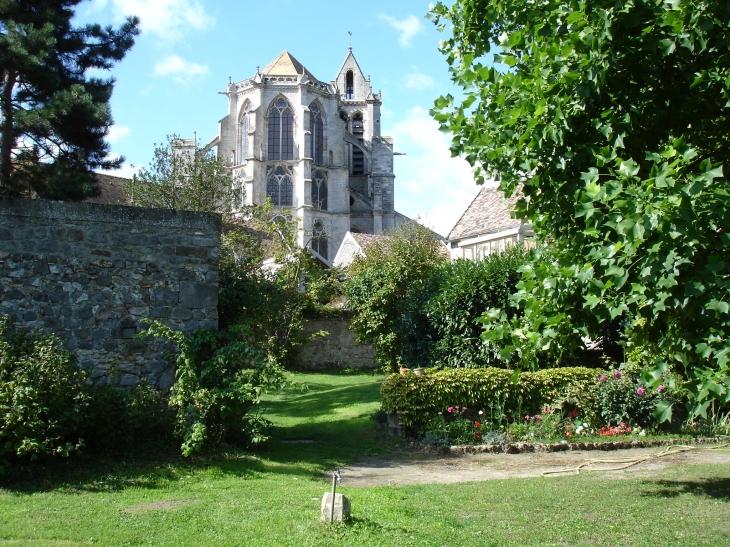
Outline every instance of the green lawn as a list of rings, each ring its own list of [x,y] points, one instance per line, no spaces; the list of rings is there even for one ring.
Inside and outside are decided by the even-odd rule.
[[[69,470],[58,469],[33,481],[0,489],[0,545],[47,546],[93,545],[208,546],[473,546],[727,546],[730,542],[730,470],[725,466],[702,465],[668,469],[655,478],[608,475],[588,475],[425,486],[356,488],[343,485],[340,490],[352,499],[353,519],[349,524],[330,526],[318,523],[321,495],[330,485],[323,472],[354,460],[360,454],[375,454],[399,449],[392,441],[377,434],[369,416],[378,406],[380,376],[354,375],[297,374],[295,379],[308,385],[309,391],[288,393],[265,400],[265,412],[279,427],[270,445],[252,454],[232,453],[216,457],[149,459],[143,462],[102,462]],[[313,440],[313,443],[287,443],[283,440]]]

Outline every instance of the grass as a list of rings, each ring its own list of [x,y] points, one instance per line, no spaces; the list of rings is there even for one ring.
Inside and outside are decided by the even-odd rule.
[[[324,472],[350,462],[364,453],[375,454],[397,451],[399,447],[376,431],[369,415],[378,408],[380,376],[317,374],[295,375],[296,379],[309,385],[309,391],[294,391],[267,398],[264,413],[280,427],[268,446],[252,453],[232,452],[212,457],[148,459],[141,461],[94,462],[75,467],[46,470],[45,475],[0,490],[0,546],[74,546],[78,545],[149,546],[451,546],[455,545],[496,546],[726,546],[730,537],[730,470],[728,466],[702,465],[669,468],[653,479],[631,473],[509,480],[445,485],[357,488],[347,486],[346,474],[340,491],[352,499],[353,519],[347,524],[329,526],[318,523],[322,492],[330,487]],[[312,440],[312,443],[287,443],[286,440]]]

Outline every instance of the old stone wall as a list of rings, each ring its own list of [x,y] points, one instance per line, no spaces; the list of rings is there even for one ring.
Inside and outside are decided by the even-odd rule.
[[[310,318],[305,320],[304,333],[310,335],[319,331],[326,331],[330,335],[312,340],[301,349],[297,357],[296,366],[301,369],[309,370],[318,369],[347,368],[371,368],[375,366],[373,347],[368,344],[357,342],[355,338],[355,333],[349,329],[350,320],[348,316],[329,318]]]
[[[15,199],[0,202],[0,315],[14,316],[19,326],[58,334],[78,356],[81,366],[93,369],[92,380],[98,381],[106,377],[126,387],[143,379],[163,390],[174,382],[174,372],[161,355],[168,345],[159,340],[140,341],[132,337],[140,331],[142,317],[157,319],[174,329],[188,332],[196,328],[218,329],[217,294],[221,217],[215,214],[84,203]]]

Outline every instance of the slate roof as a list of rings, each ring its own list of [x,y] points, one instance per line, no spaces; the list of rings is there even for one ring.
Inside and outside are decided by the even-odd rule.
[[[287,51],[286,50],[264,67],[260,72],[265,75],[280,76],[293,76],[306,74],[311,79],[316,81],[318,79],[310,73],[306,68]]]
[[[117,204],[128,205],[127,197],[123,192],[122,187],[131,181],[130,179],[103,174],[96,173],[97,184],[100,191],[99,196],[85,199],[84,202],[88,203],[107,204]]]
[[[517,201],[521,196],[516,191],[511,198],[505,199],[504,195],[499,189],[485,186],[480,191],[458,221],[449,234],[448,240],[457,240],[516,227],[522,223],[517,219],[511,218],[511,211]]]

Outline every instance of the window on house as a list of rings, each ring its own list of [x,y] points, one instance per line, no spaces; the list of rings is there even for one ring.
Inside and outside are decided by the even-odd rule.
[[[311,149],[313,162],[318,165],[323,165],[323,122],[320,110],[316,103],[312,103],[310,106],[310,127]]]
[[[241,164],[245,163],[246,159],[249,155],[249,135],[251,111],[253,107],[250,101],[245,107],[240,122],[240,148],[238,156]]]
[[[328,206],[327,202],[328,198],[327,173],[321,170],[315,170],[312,177],[311,190],[312,205],[316,209],[325,211],[328,210]]]
[[[293,191],[292,172],[283,166],[267,166],[267,181],[266,194],[274,206],[281,207],[291,207],[293,204]]]
[[[294,116],[291,108],[285,99],[279,98],[270,109],[267,119],[268,125],[268,159],[276,161],[294,160]]]
[[[354,79],[352,70],[346,73],[346,99],[354,99]]]
[[[352,175],[361,175],[365,174],[365,160],[363,150],[356,146],[352,146]],[[364,126],[362,114],[357,113],[353,116],[352,131],[353,136],[360,142],[364,142]]]
[[[328,260],[328,241],[324,224],[321,220],[318,219],[313,222],[312,230],[311,249],[319,254],[324,259]]]

